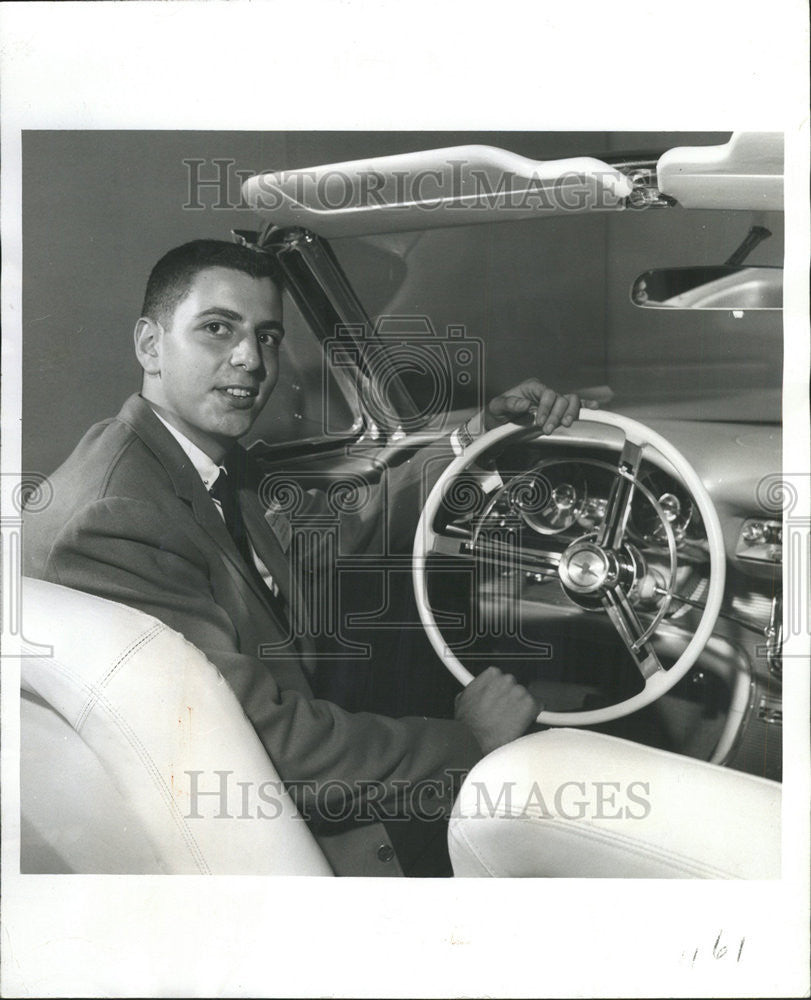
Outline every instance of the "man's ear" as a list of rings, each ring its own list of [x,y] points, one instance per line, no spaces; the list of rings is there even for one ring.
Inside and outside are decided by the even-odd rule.
[[[134,334],[135,353],[146,375],[159,376],[161,371],[160,348],[164,330],[161,324],[148,317],[140,317],[135,325]]]

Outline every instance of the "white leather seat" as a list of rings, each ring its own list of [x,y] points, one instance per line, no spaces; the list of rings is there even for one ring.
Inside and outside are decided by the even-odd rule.
[[[21,800],[21,870],[27,872],[331,875],[332,871],[302,818],[298,815],[267,754],[228,685],[202,653],[159,621],[130,608],[42,581],[23,580],[23,630],[28,643],[53,647],[53,656],[31,655],[22,657]]]
[[[226,682],[200,651],[156,619],[118,604],[41,581],[23,580],[23,630],[32,651],[38,644],[53,647],[52,657],[36,652],[22,658],[21,865],[22,872],[284,874],[331,875],[331,868],[285,791],[267,754]],[[552,730],[523,738],[488,755],[470,773],[455,804],[448,835],[455,875],[463,876],[778,878],[780,871],[780,786],[773,782],[587,731]]]
[[[492,752],[470,772],[456,801],[449,829],[450,852],[455,876],[767,879],[780,878],[781,787],[778,783],[589,731],[558,729],[530,735]]]

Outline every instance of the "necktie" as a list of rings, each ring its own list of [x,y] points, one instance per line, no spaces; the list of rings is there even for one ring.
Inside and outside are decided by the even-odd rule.
[[[209,489],[210,495],[219,502],[226,526],[234,541],[240,553],[249,565],[253,565],[253,560],[238,499],[236,487],[231,478],[225,469],[221,469],[217,478]]]
[[[209,489],[210,495],[220,503],[225,524],[252,576],[259,585],[260,589],[271,609],[283,625],[287,629],[287,622],[282,599],[273,592],[257,568],[242,515],[235,482],[225,469],[221,469],[217,478]]]

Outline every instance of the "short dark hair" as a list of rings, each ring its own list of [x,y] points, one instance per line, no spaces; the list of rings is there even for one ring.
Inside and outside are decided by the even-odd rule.
[[[281,291],[282,284],[281,272],[276,259],[265,253],[251,249],[242,245],[213,239],[200,239],[186,243],[167,252],[152,269],[147,284],[141,314],[158,322],[165,323],[171,318],[177,306],[187,294],[197,274],[209,268],[222,267],[242,272],[254,278],[270,278]]]

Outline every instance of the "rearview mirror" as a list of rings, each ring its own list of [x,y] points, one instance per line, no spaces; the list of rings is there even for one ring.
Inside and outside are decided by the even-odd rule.
[[[631,299],[637,306],[652,308],[743,310],[754,309],[782,309],[783,269],[779,267],[720,265],[708,266],[655,269],[644,272],[634,282],[631,291]]]

